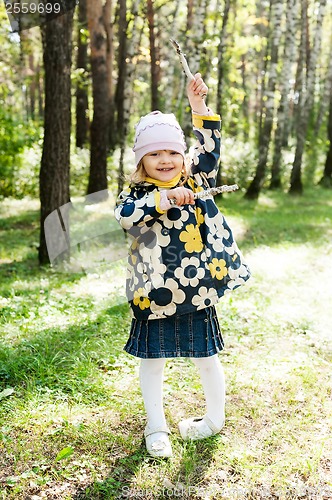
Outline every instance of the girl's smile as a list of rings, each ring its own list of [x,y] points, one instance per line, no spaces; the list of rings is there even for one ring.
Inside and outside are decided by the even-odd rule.
[[[183,156],[179,153],[175,151],[171,150],[157,150],[152,152],[145,155],[142,160],[145,171],[148,176],[154,179],[163,181],[167,181],[171,180],[175,177],[181,172],[183,168],[184,162]]]

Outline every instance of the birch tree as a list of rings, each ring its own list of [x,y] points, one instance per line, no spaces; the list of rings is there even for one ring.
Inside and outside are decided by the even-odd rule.
[[[191,30],[193,26],[194,18],[194,0],[187,0],[187,9],[186,28],[186,33],[190,33]]]
[[[292,85],[293,66],[295,62],[296,54],[296,36],[297,14],[298,0],[287,0],[286,13],[285,40],[284,44],[283,64],[280,76],[280,102],[277,114],[277,123],[274,144],[274,150],[272,163],[270,189],[281,188],[281,168],[282,148],[284,141],[284,135],[286,123],[290,118],[289,111],[288,98]]]
[[[330,42],[330,48],[328,61],[327,66],[327,70],[325,78],[325,82],[324,82],[321,95],[319,97],[319,109],[316,120],[314,128],[314,136],[317,137],[319,133],[320,129],[326,113],[329,107],[330,95],[332,84],[332,36]]]
[[[302,87],[299,106],[299,113],[296,130],[296,147],[295,156],[291,173],[289,194],[301,194],[303,190],[302,177],[302,159],[304,151],[307,132],[308,128],[310,111],[311,111],[314,100],[315,87],[316,67],[320,52],[322,35],[322,27],[326,5],[326,0],[321,0],[320,2],[317,16],[316,27],[313,38],[313,44],[307,68],[306,81],[306,87]],[[303,34],[304,25],[303,24],[302,35],[302,47],[305,42],[305,37]]]
[[[227,32],[227,28],[229,16],[230,6],[230,0],[225,0],[222,23],[218,47],[218,67],[217,90],[216,113],[223,117],[223,98],[224,76],[224,66],[225,64],[224,57],[226,45]],[[217,185],[222,185],[222,170],[221,159],[219,165],[217,176]]]
[[[187,12],[187,39],[185,44],[185,50],[188,62],[192,72],[194,74],[200,70],[201,55],[203,43],[204,27],[205,19],[207,8],[208,0],[195,0],[191,1],[188,1]],[[186,112],[183,116],[182,121],[182,126],[185,136],[190,137],[192,130],[192,123],[190,114]],[[184,104],[186,110],[188,110],[188,102],[186,98],[183,99],[187,83],[187,78],[183,75],[183,82],[182,101]]]
[[[265,177],[269,149],[273,123],[275,104],[275,90],[277,78],[278,53],[281,36],[281,24],[283,9],[283,0],[271,0],[271,13],[270,36],[270,47],[271,45],[269,72],[268,80],[265,92],[264,105],[264,119],[259,140],[259,157],[255,175],[246,193],[246,197],[255,200],[258,196]]]
[[[208,0],[196,0],[196,3],[194,28],[191,33],[190,38],[191,45],[190,50],[188,54],[188,59],[190,63],[193,73],[199,71],[200,67],[203,44],[204,38],[204,34],[205,18],[208,6]]]
[[[271,32],[271,23],[272,1],[270,0],[268,4],[267,23],[263,17],[264,21],[258,24],[259,28],[260,28],[258,32],[260,37],[263,38],[266,36],[266,44],[260,55],[262,55],[262,63],[258,62],[257,66],[258,74],[256,96],[257,94],[256,103],[256,107],[259,102],[259,108],[257,108],[258,128],[258,137],[260,141],[262,136],[263,116],[265,111],[264,100],[266,84],[266,76],[268,73],[268,65],[270,56]],[[262,1],[258,1],[256,5],[256,16],[260,16],[261,11],[263,11],[263,16],[266,7]],[[263,19],[258,17],[261,21]]]
[[[229,16],[230,6],[230,0],[226,0],[224,5],[222,23],[218,47],[218,69],[217,92],[216,109],[216,113],[222,116],[223,98],[224,74],[224,57],[226,45],[227,32],[227,28]],[[221,6],[218,7],[221,9]]]
[[[160,63],[157,43],[155,29],[155,16],[154,5],[152,0],[147,0],[147,16],[149,31],[150,60],[151,89],[151,110],[159,110],[159,96],[160,72]]]
[[[176,91],[177,87],[175,79],[176,72],[175,70],[176,66],[173,62],[169,61],[166,71],[165,77],[166,85],[163,91],[163,98],[168,109],[173,101],[174,93]],[[180,7],[180,0],[176,0],[169,32],[170,33],[170,37],[174,37],[174,33],[177,33],[178,19],[178,15]],[[165,39],[165,47],[162,53],[162,57],[166,58],[166,54],[169,54],[170,46],[169,41]]]

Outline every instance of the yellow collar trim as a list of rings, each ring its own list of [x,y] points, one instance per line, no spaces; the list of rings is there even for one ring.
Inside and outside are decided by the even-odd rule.
[[[150,183],[162,188],[172,188],[176,186],[180,180],[182,175],[181,171],[178,175],[169,181],[162,181],[146,176],[145,179],[146,182]]]

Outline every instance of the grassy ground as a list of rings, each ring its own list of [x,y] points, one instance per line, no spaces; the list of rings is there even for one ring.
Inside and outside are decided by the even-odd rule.
[[[87,228],[95,245],[78,245],[73,264],[64,268],[39,268],[36,261],[38,238],[38,203],[30,200],[4,200],[0,206],[0,499],[111,499],[115,498],[262,499],[325,499],[332,498],[332,382],[331,378],[332,270],[332,197],[329,191],[316,189],[297,199],[284,194],[265,193],[258,202],[245,202],[238,193],[225,196],[222,204],[254,275],[246,286],[223,299],[217,307],[227,348],[221,355],[227,379],[227,423],[222,433],[203,442],[183,443],[177,431],[177,422],[184,417],[204,413],[204,400],[198,376],[190,362],[182,359],[168,361],[165,375],[165,403],[175,456],[170,460],[152,460],[147,456],[142,439],[145,417],[138,384],[138,361],[122,351],[130,321],[123,288],[124,266],[119,250],[124,248],[109,206],[104,204],[96,211],[77,205],[79,215],[87,211],[86,218],[76,217],[77,242],[81,239],[80,230]],[[106,224],[111,237],[100,236],[103,230],[92,230]],[[114,252],[109,253],[109,244],[114,240],[121,241]]]

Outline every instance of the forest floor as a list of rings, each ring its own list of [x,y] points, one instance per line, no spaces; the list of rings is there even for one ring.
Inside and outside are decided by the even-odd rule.
[[[223,299],[217,306],[226,348],[220,355],[227,381],[227,418],[225,427],[219,435],[200,442],[182,442],[176,426],[181,418],[204,413],[204,400],[198,375],[193,365],[185,359],[168,360],[165,373],[165,407],[172,434],[174,457],[168,460],[153,460],[147,455],[142,437],[145,424],[145,415],[138,382],[139,361],[123,352],[130,322],[129,311],[124,296],[125,243],[113,217],[112,202],[86,207],[79,199],[76,204],[76,245],[72,264],[64,266],[39,267],[37,262],[38,230],[38,202],[34,200],[3,200],[0,206],[0,499],[54,499],[69,500],[131,498],[157,499],[162,498],[209,499],[332,499],[332,199],[330,190],[310,189],[300,198],[281,193],[264,193],[256,203],[243,200],[241,193],[227,194],[219,204],[233,228],[239,244],[252,270],[252,277],[246,285]]]

